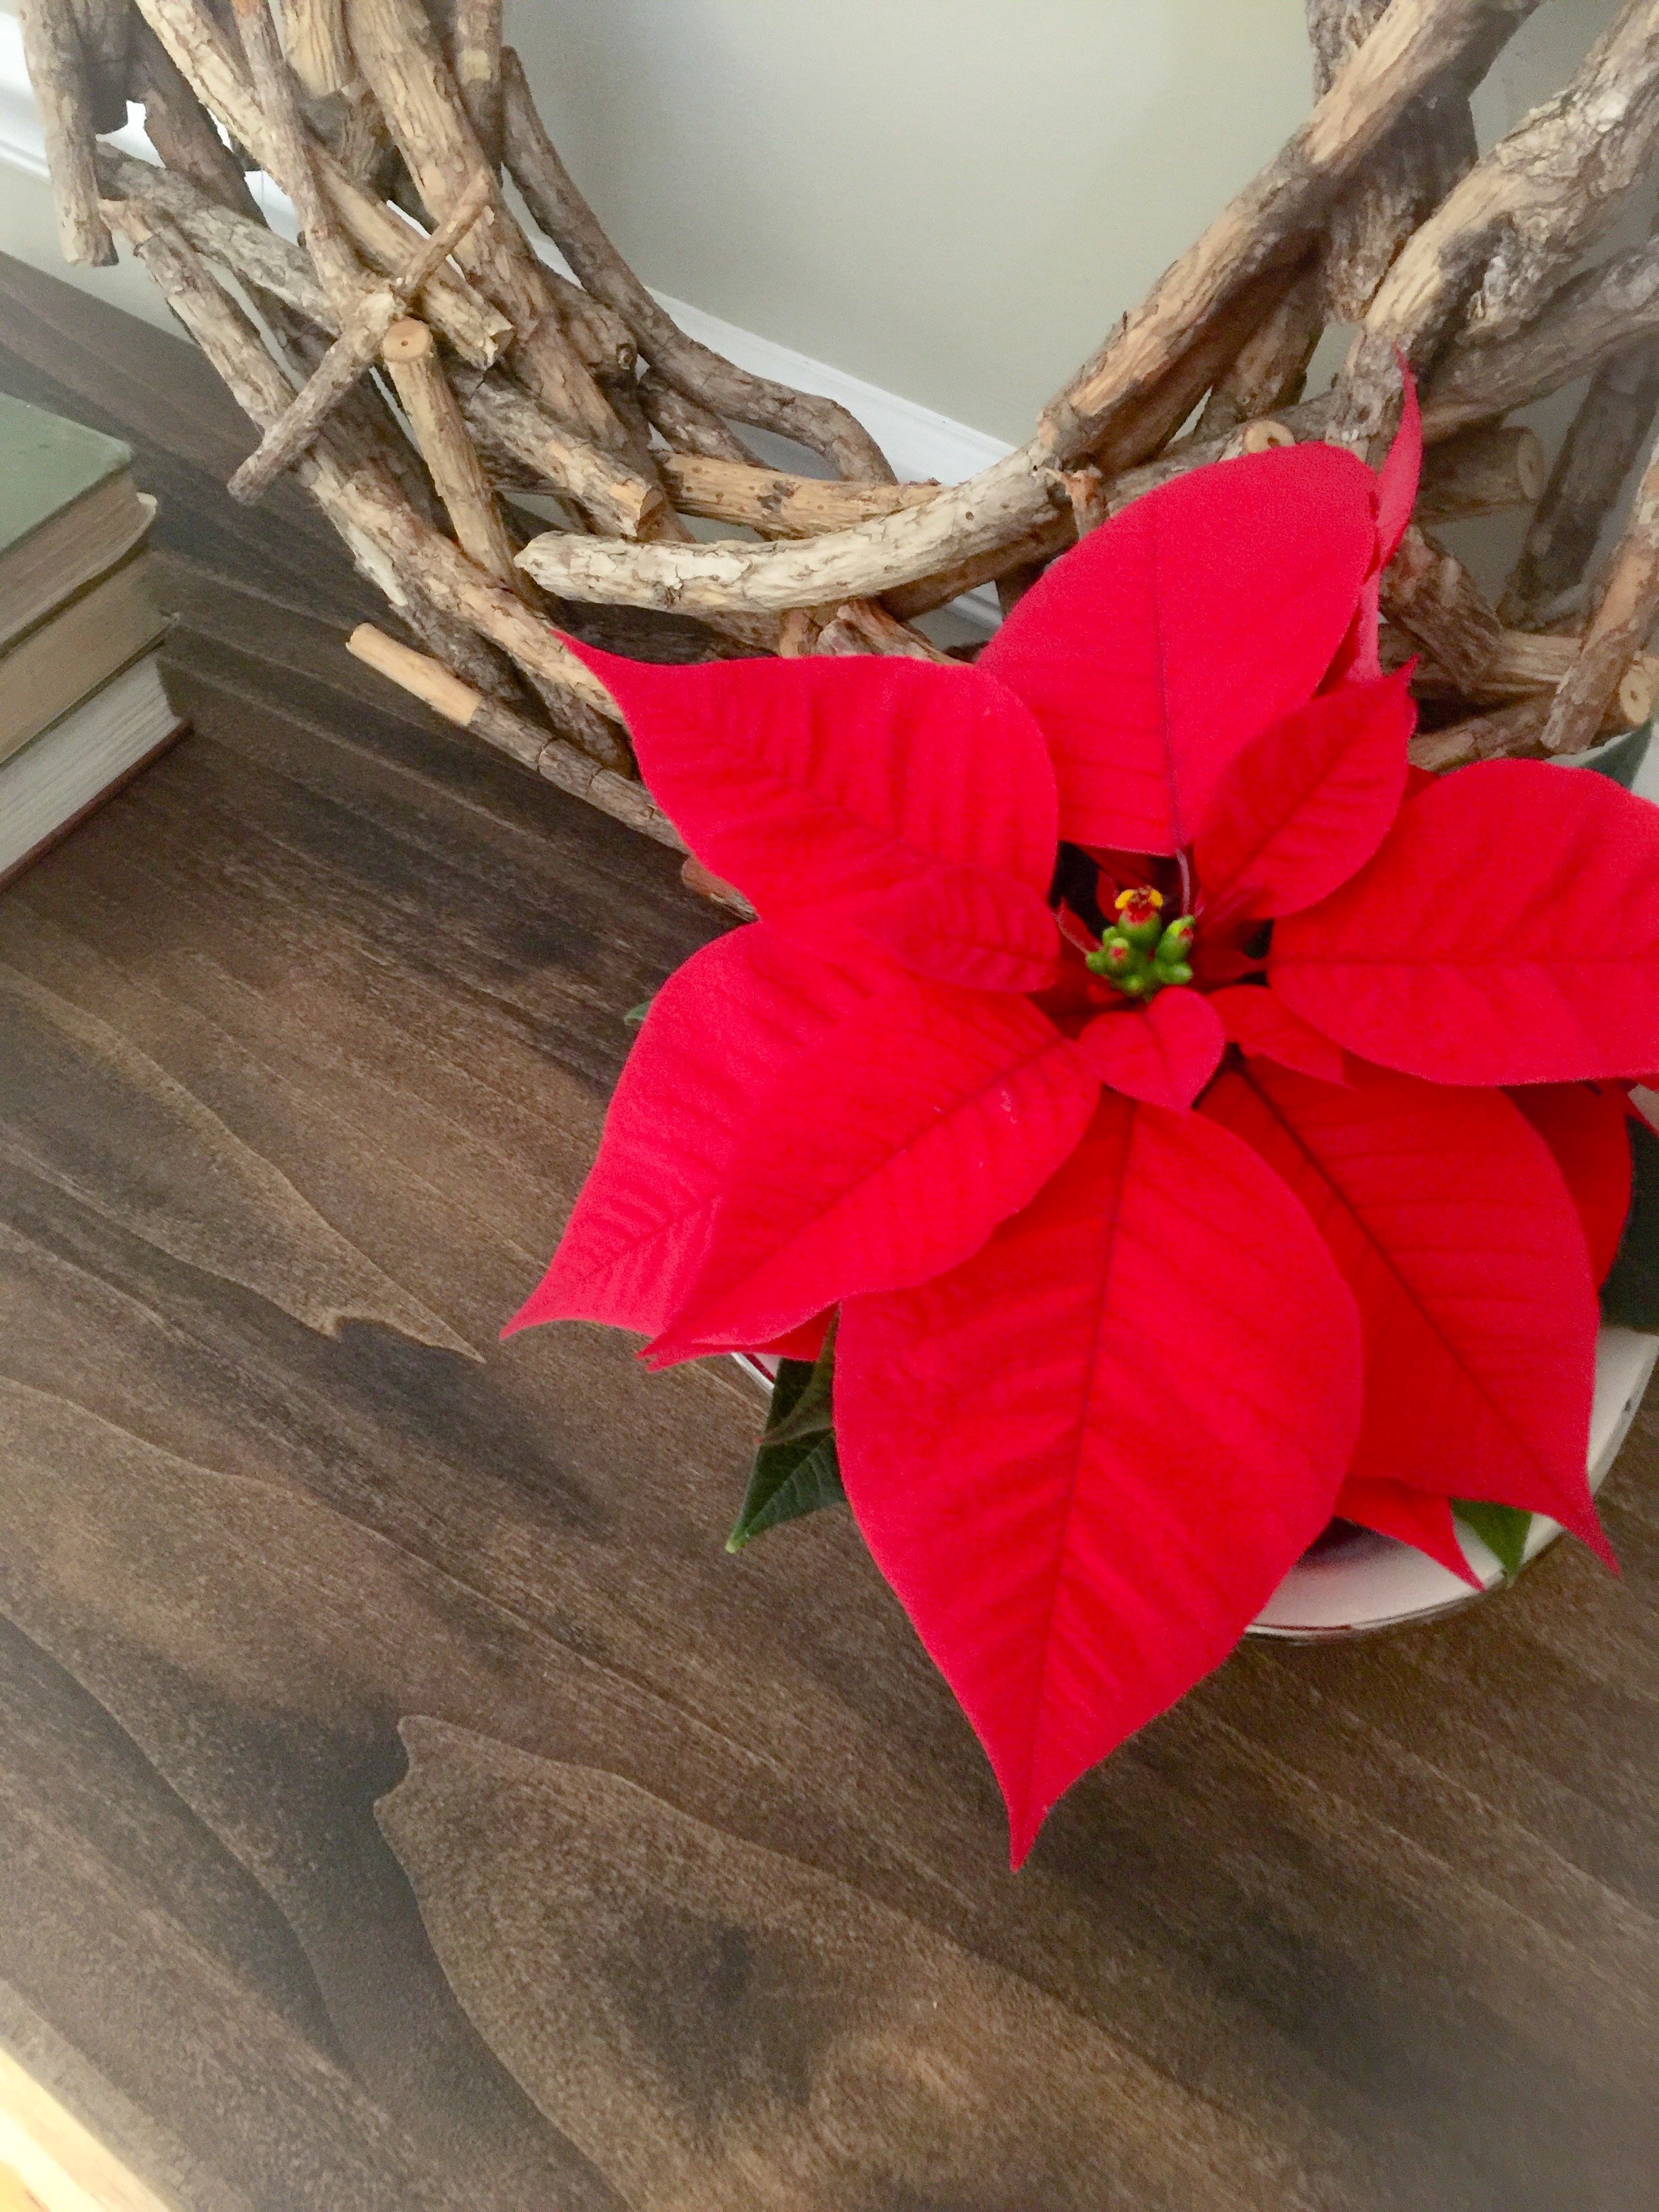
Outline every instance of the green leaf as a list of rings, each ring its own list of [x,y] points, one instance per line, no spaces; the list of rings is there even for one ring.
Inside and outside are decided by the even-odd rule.
[[[728,1552],[738,1553],[755,1536],[787,1522],[823,1508],[847,1503],[833,1436],[826,1434],[810,1445],[800,1443],[758,1453],[739,1517],[726,1543]]]
[[[1486,1543],[1498,1559],[1507,1579],[1513,1579],[1524,1562],[1526,1546],[1534,1516],[1528,1512],[1492,1502],[1452,1500],[1454,1514]]]
[[[1577,764],[1611,779],[1627,790],[1632,788],[1646,754],[1652,732],[1650,723],[1620,735],[1582,758]]]
[[[1629,1118],[1626,1125],[1632,1152],[1633,1176],[1632,1205],[1614,1263],[1601,1289],[1602,1318],[1610,1323],[1645,1330],[1659,1329],[1659,1137],[1641,1119]]]
[[[775,1389],[772,1413],[763,1437],[764,1447],[769,1449],[830,1432],[832,1428],[831,1382],[833,1370],[822,1363],[807,1368],[807,1381],[792,1398],[792,1401],[780,1414]],[[800,1366],[806,1363],[789,1362],[790,1366]]]
[[[740,1512],[726,1548],[735,1553],[758,1534],[823,1507],[846,1503],[830,1422],[836,1325],[833,1319],[817,1363],[783,1359],[775,1382],[767,1428],[758,1449]]]
[[[642,1024],[649,1012],[653,1000],[647,1000],[629,1009],[623,1014],[622,1018],[626,1025],[637,1027]]]

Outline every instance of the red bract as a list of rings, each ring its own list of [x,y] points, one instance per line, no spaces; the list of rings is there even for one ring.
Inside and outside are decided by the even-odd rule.
[[[872,1551],[984,1741],[1008,1800],[1016,1863],[1068,1784],[1218,1663],[1334,1511],[1400,1535],[1458,1569],[1451,1497],[1546,1511],[1601,1547],[1585,1469],[1597,1304],[1630,1188],[1620,1091],[1595,1085],[1659,1067],[1659,812],[1601,777],[1504,761],[1425,784],[1407,768],[1410,697],[1376,668],[1376,575],[1410,508],[1416,458],[1409,429],[1379,481],[1346,452],[1309,445],[1217,465],[1139,501],[1050,568],[972,668],[870,658],[648,666],[576,647],[625,714],[646,781],[702,863],[743,890],[763,918],[699,952],[655,1000],[613,1100],[602,1149],[548,1275],[519,1319],[592,1318],[646,1331],[659,1364],[726,1348],[811,1350],[839,1308],[833,1413],[848,1498]]]

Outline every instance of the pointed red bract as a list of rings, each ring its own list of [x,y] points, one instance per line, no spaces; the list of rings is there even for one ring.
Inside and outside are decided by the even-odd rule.
[[[803,931],[805,942],[822,949],[836,927],[859,927],[918,972],[988,990],[1033,991],[1050,979],[1059,939],[1045,900],[1055,861],[1054,782],[1042,735],[1022,702],[977,669],[868,656],[663,666],[621,658],[568,641],[606,685],[624,713],[646,783],[702,864],[743,891],[764,919]]]
[[[669,978],[653,1000],[611,1102],[600,1149],[544,1279],[504,1332],[557,1319],[586,1319],[649,1333],[660,1328],[685,1295],[703,1256],[717,1196],[743,1125],[769,1087],[809,1045],[891,981],[895,972],[872,953],[859,968],[837,965],[810,957],[763,923],[737,930],[704,946]]]
[[[1460,1543],[1449,1498],[1395,1480],[1350,1477],[1345,1482],[1336,1502],[1336,1516],[1413,1547],[1479,1591],[1485,1587],[1469,1566]]]
[[[756,1357],[773,1357],[814,1363],[820,1355],[826,1341],[830,1315],[825,1312],[769,1343],[748,1348]]]
[[[1060,836],[1079,843],[1167,854],[1190,842],[1222,767],[1249,738],[1312,695],[1346,630],[1376,548],[1375,478],[1352,454],[1320,443],[1244,457],[1188,475],[1136,501],[1054,564],[1006,620],[976,664],[1027,702],[1046,736],[1060,789]]]
[[[1023,1859],[1047,1810],[1074,1779],[1219,1662],[1329,1516],[1358,1419],[1358,1337],[1352,1304],[1307,1217],[1256,1157],[1208,1121],[1105,1096],[1086,1139],[1035,1202],[963,1266],[909,1292],[849,1300],[837,1335],[836,1426],[848,1499],[871,1549],[985,1744],[1008,1803],[1013,1863]]]
[[[1054,1024],[1029,1002],[907,979],[805,1053],[740,1133],[701,1270],[663,1335],[647,1352],[654,1364],[773,1340],[838,1300],[860,1291],[899,1289],[954,1266],[978,1248],[1000,1221],[1024,1206],[1075,1146],[1089,1121],[1098,1085]]]
[[[1327,1082],[1344,1085],[1347,1080],[1346,1058],[1340,1048],[1286,1007],[1271,989],[1258,984],[1230,985],[1212,994],[1208,1002],[1220,1018],[1230,1040],[1236,1042],[1247,1058],[1267,1058],[1281,1066]]]
[[[1400,365],[1404,387],[1401,422],[1377,479],[1376,548],[1372,567],[1363,585],[1353,622],[1336,654],[1322,689],[1329,690],[1348,683],[1372,683],[1382,676],[1380,656],[1380,578],[1402,539],[1415,502],[1422,459],[1421,416],[1414,383],[1402,356]]]
[[[1060,941],[1055,916],[1036,890],[1012,877],[966,867],[936,870],[856,900],[833,902],[784,918],[781,927],[799,928],[808,943],[816,942],[831,921],[852,915],[861,932],[913,972],[938,981],[991,992],[1024,993],[1042,990],[1055,976]]]
[[[1386,568],[1399,546],[1408,525],[1416,501],[1422,465],[1423,448],[1421,411],[1415,384],[1403,355],[1399,359],[1403,390],[1401,422],[1378,475],[1376,523],[1378,568]]]
[[[1160,989],[1143,1007],[1107,1012],[1087,1024],[1077,1043],[1085,1066],[1102,1082],[1123,1095],[1175,1110],[1185,1109],[1213,1075],[1227,1042],[1221,1023],[1209,1000],[1185,987]]]
[[[1445,1089],[1355,1066],[1351,1089],[1325,1085],[1259,1060],[1219,1079],[1199,1109],[1237,1133],[1275,1169],[1319,1227],[1358,1303],[1366,1346],[1365,1417],[1350,1473],[1548,1513],[1601,1549],[1585,1472],[1598,1312],[1579,1221],[1544,1143],[1501,1093]]]
[[[1369,860],[1382,842],[1401,805],[1415,710],[1403,672],[1372,684],[1351,684],[1316,698],[1272,725],[1240,750],[1222,770],[1199,830],[1193,857],[1207,909],[1247,917],[1290,915],[1323,899]]]
[[[1577,1208],[1586,1238],[1593,1278],[1598,1285],[1604,1281],[1616,1256],[1629,1212],[1632,1182],[1632,1156],[1626,1128],[1626,1101],[1623,1092],[1613,1085],[1560,1085],[1519,1087],[1509,1095],[1547,1146]]]
[[[1659,810],[1600,775],[1505,759],[1458,770],[1407,803],[1373,860],[1349,883],[1318,905],[1276,924],[1267,970],[1273,988],[1295,1009],[1352,1051],[1385,1066],[1448,1085],[1519,1085],[1634,1075],[1659,1063]]]

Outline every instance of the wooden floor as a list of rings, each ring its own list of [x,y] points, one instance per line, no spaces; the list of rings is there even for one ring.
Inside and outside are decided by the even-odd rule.
[[[1015,1880],[986,1765],[842,1516],[724,1553],[757,1408],[727,1364],[646,1377],[622,1339],[575,1326],[495,1342],[546,1256],[592,1152],[635,1005],[720,921],[678,887],[672,857],[402,709],[339,649],[341,627],[373,605],[290,494],[248,515],[216,489],[251,438],[191,352],[10,263],[0,264],[0,385],[132,440],[180,611],[171,678],[195,733],[0,900],[0,2042],[181,2212],[1643,2212],[1659,2194],[1659,1424],[1641,1422],[1606,1499],[1622,1583],[1564,1543],[1512,1595],[1440,1626],[1334,1650],[1252,1648],[1073,1792]]]

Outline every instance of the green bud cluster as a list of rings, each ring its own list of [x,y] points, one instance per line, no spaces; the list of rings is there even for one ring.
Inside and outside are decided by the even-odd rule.
[[[1131,999],[1147,999],[1166,985],[1184,985],[1191,981],[1193,971],[1188,957],[1195,935],[1195,921],[1191,915],[1179,915],[1166,924],[1155,913],[1143,920],[1115,923],[1104,931],[1099,950],[1085,956],[1085,966]]]

